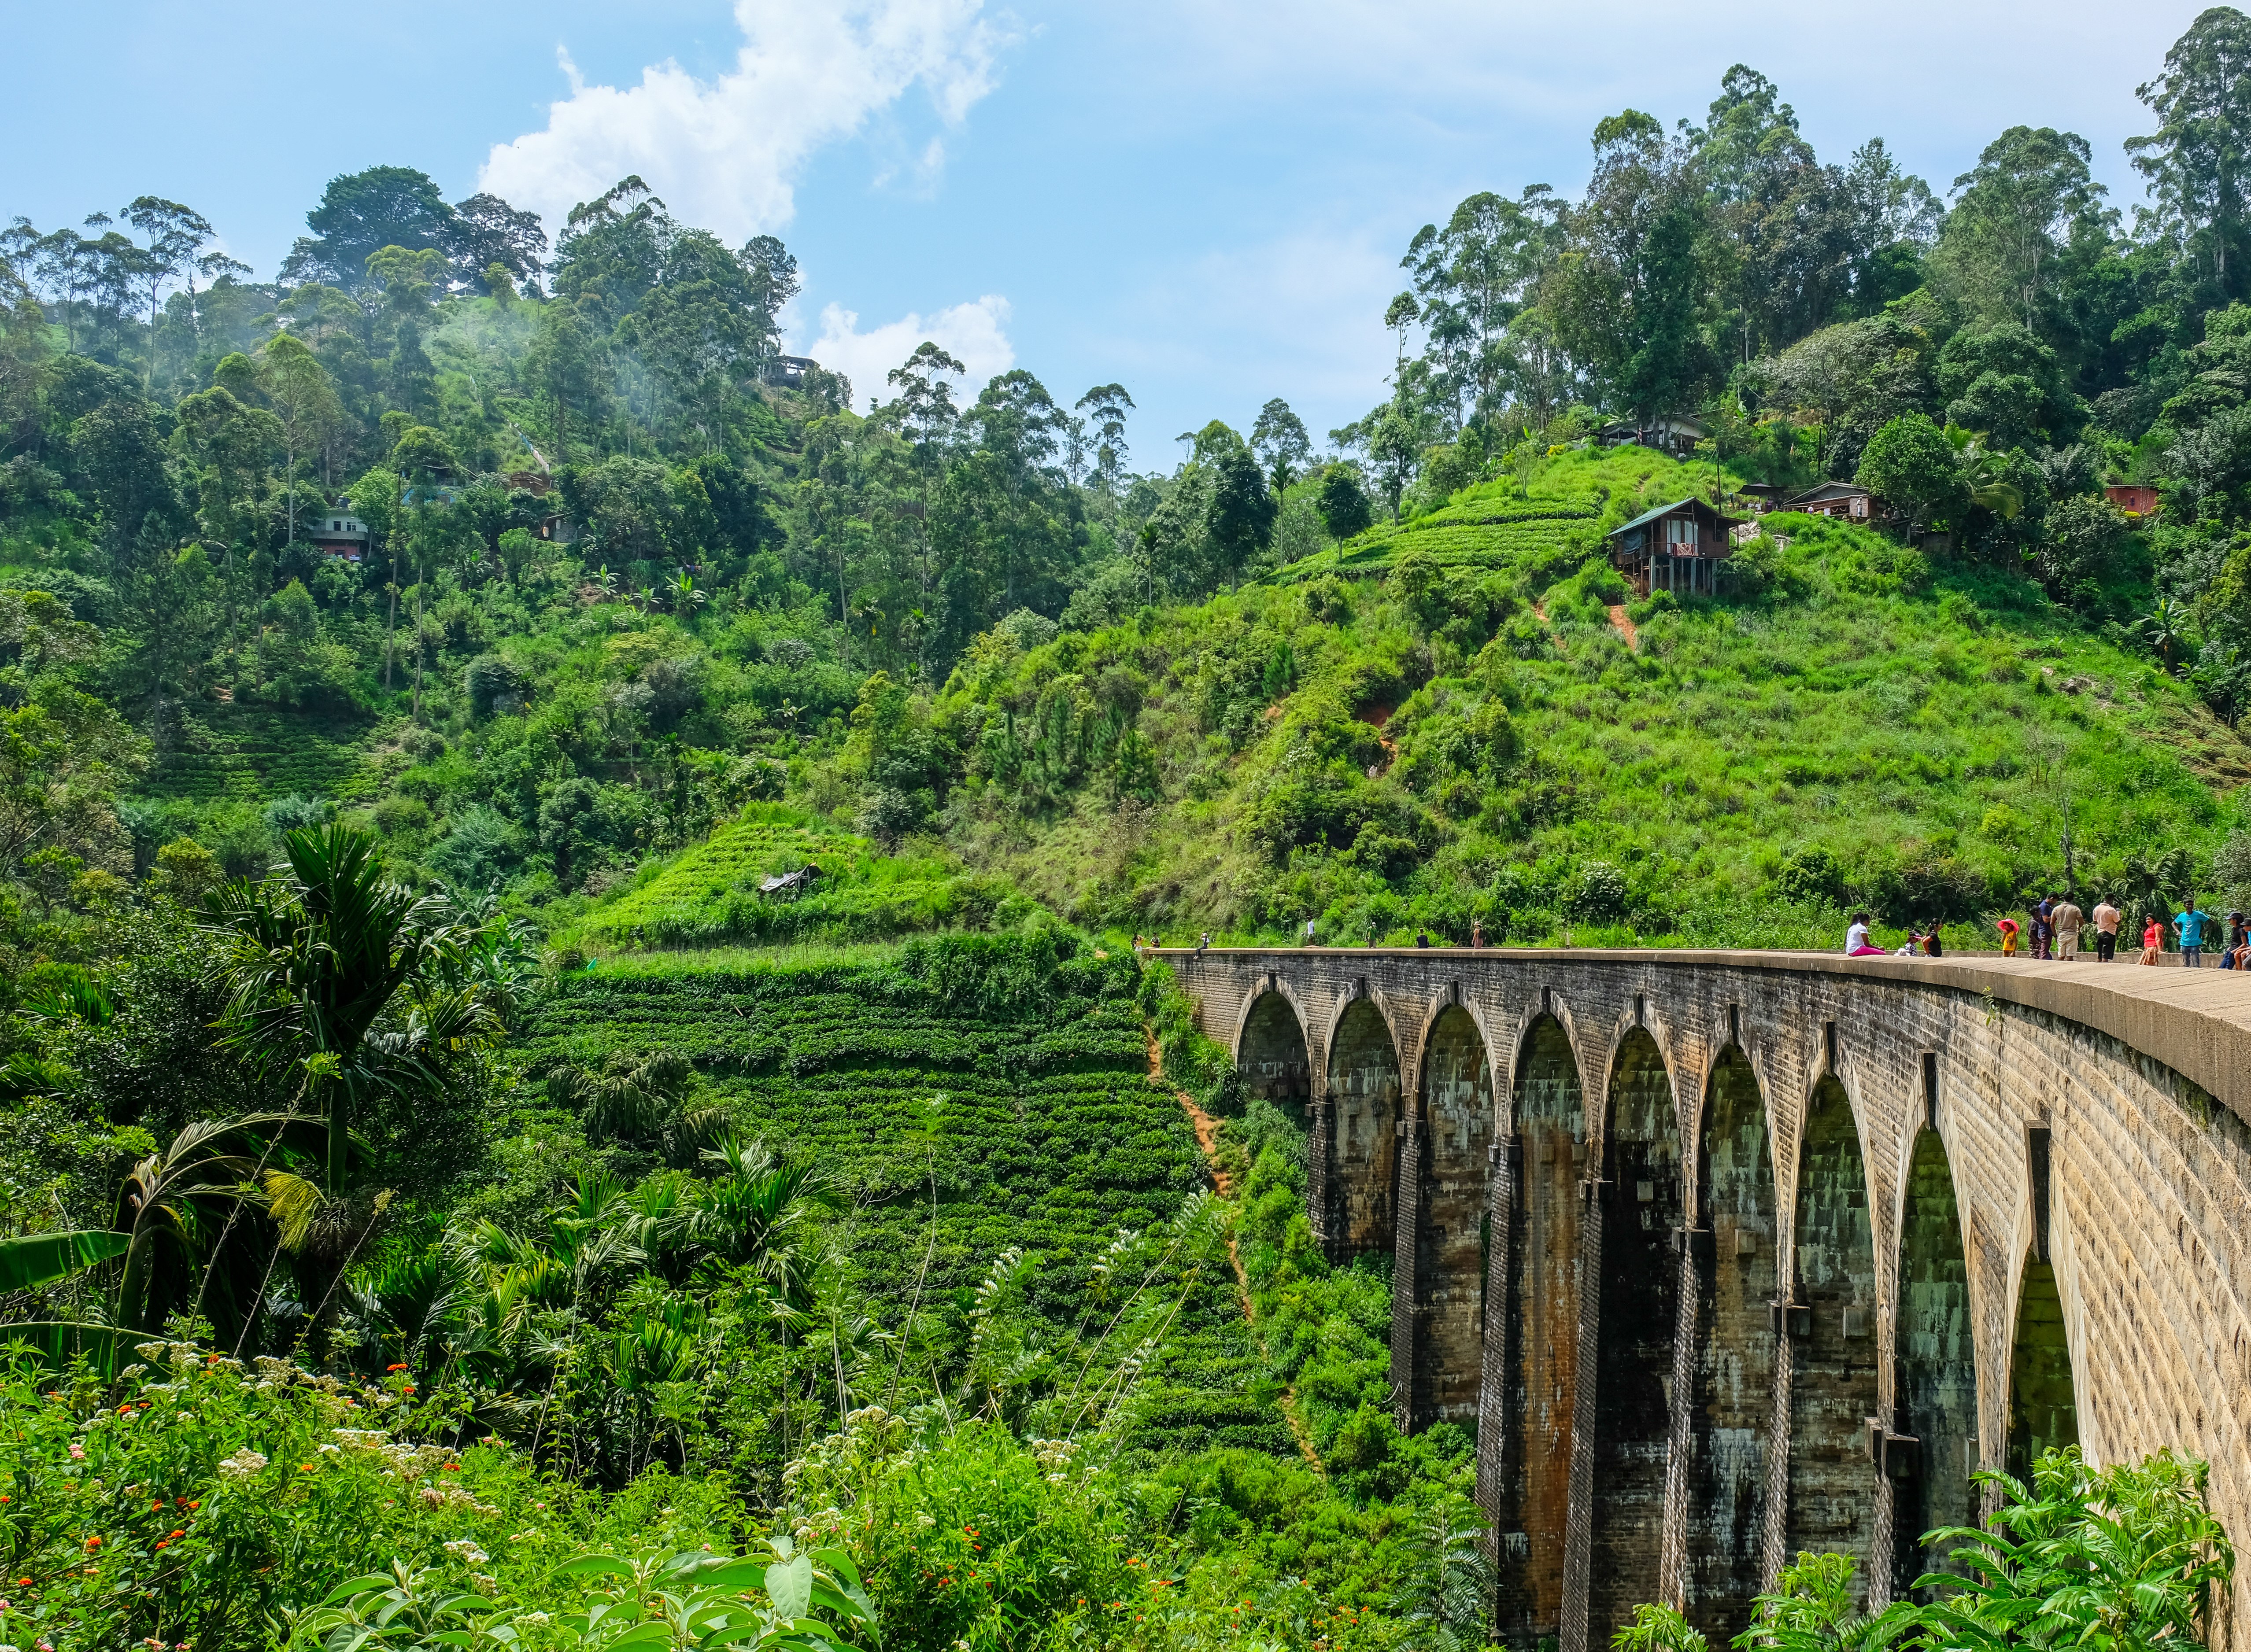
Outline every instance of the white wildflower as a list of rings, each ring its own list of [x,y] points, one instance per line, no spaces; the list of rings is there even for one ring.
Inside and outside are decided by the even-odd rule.
[[[217,1466],[221,1475],[228,1478],[240,1480],[253,1476],[267,1466],[267,1457],[245,1446]]]

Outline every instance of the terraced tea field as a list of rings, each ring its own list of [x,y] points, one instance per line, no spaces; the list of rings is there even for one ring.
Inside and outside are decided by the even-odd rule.
[[[891,960],[807,966],[736,964],[711,969],[684,955],[678,969],[572,975],[534,1011],[522,1047],[532,1068],[599,1063],[611,1051],[675,1050],[693,1061],[699,1077],[692,1105],[724,1105],[745,1132],[835,1173],[853,1200],[829,1231],[856,1284],[894,1312],[905,1307],[928,1255],[925,1305],[959,1301],[1009,1246],[1038,1256],[1029,1297],[1038,1312],[1063,1329],[1100,1310],[1097,1265],[1119,1230],[1159,1227],[1208,1181],[1190,1123],[1171,1095],[1152,1084],[1131,959],[1083,955],[1014,967],[1023,939],[975,937],[913,944]],[[1137,1429],[1172,1448],[1234,1445],[1287,1453],[1294,1447],[1276,1408],[1252,1398],[1257,1360],[1223,1255],[1208,1255],[1132,1404]]]

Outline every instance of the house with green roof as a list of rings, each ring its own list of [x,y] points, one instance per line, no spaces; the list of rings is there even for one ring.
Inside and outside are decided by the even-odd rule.
[[[1608,535],[1612,564],[1628,579],[1638,597],[1662,590],[1682,594],[1716,595],[1718,563],[1732,553],[1730,530],[1739,523],[1700,498],[1693,496],[1647,511]]]

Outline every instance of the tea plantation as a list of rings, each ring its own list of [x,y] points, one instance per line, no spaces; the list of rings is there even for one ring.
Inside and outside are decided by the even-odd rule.
[[[613,1052],[675,1051],[696,1065],[695,1106],[724,1106],[743,1135],[820,1166],[851,1193],[827,1234],[856,1289],[898,1316],[918,1295],[925,1310],[966,1312],[995,1258],[1015,1247],[1034,1262],[1028,1297],[1059,1332],[1106,1318],[1134,1282],[1105,1279],[1104,1256],[1121,1230],[1161,1229],[1208,1181],[1188,1119],[1171,1095],[1152,1082],[1132,960],[1076,951],[1068,939],[959,937],[908,944],[895,957],[828,964],[720,964],[692,955],[571,975],[532,1012],[522,1047],[533,1072],[598,1064]],[[1231,1445],[1289,1454],[1296,1448],[1274,1405],[1254,1396],[1257,1355],[1221,1246],[1181,1250],[1167,1276],[1181,1304],[1129,1407],[1136,1437],[1177,1450]]]
[[[345,803],[376,791],[380,778],[367,769],[371,756],[364,746],[377,720],[363,714],[331,717],[205,702],[185,715],[173,737],[158,750],[146,787],[156,797],[188,798],[205,803],[223,799],[261,802],[285,796],[327,797]]]

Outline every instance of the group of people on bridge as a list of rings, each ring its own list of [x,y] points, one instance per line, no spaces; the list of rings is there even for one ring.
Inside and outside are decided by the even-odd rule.
[[[2099,897],[2091,915],[2082,910],[2067,892],[2042,895],[2031,904],[2026,922],[2006,914],[1993,919],[2004,957],[2026,956],[2040,961],[2078,961],[2082,956],[2082,943],[2091,927],[2094,962],[2113,962],[2125,914],[2109,896]],[[2224,920],[2201,909],[2192,895],[2177,913],[2166,903],[2164,916],[2153,909],[2144,916],[2139,962],[2154,966],[2166,950],[2169,930],[2185,967],[2201,967],[2206,950],[2217,950],[2220,969],[2251,970],[2251,921],[2242,910],[2230,910]],[[1910,924],[1907,937],[1892,956],[1937,957],[1944,955],[1939,924],[1935,919],[1924,931]],[[1847,957],[1885,956],[1886,950],[1871,944],[1869,914],[1860,911],[1848,926],[1845,947]]]

